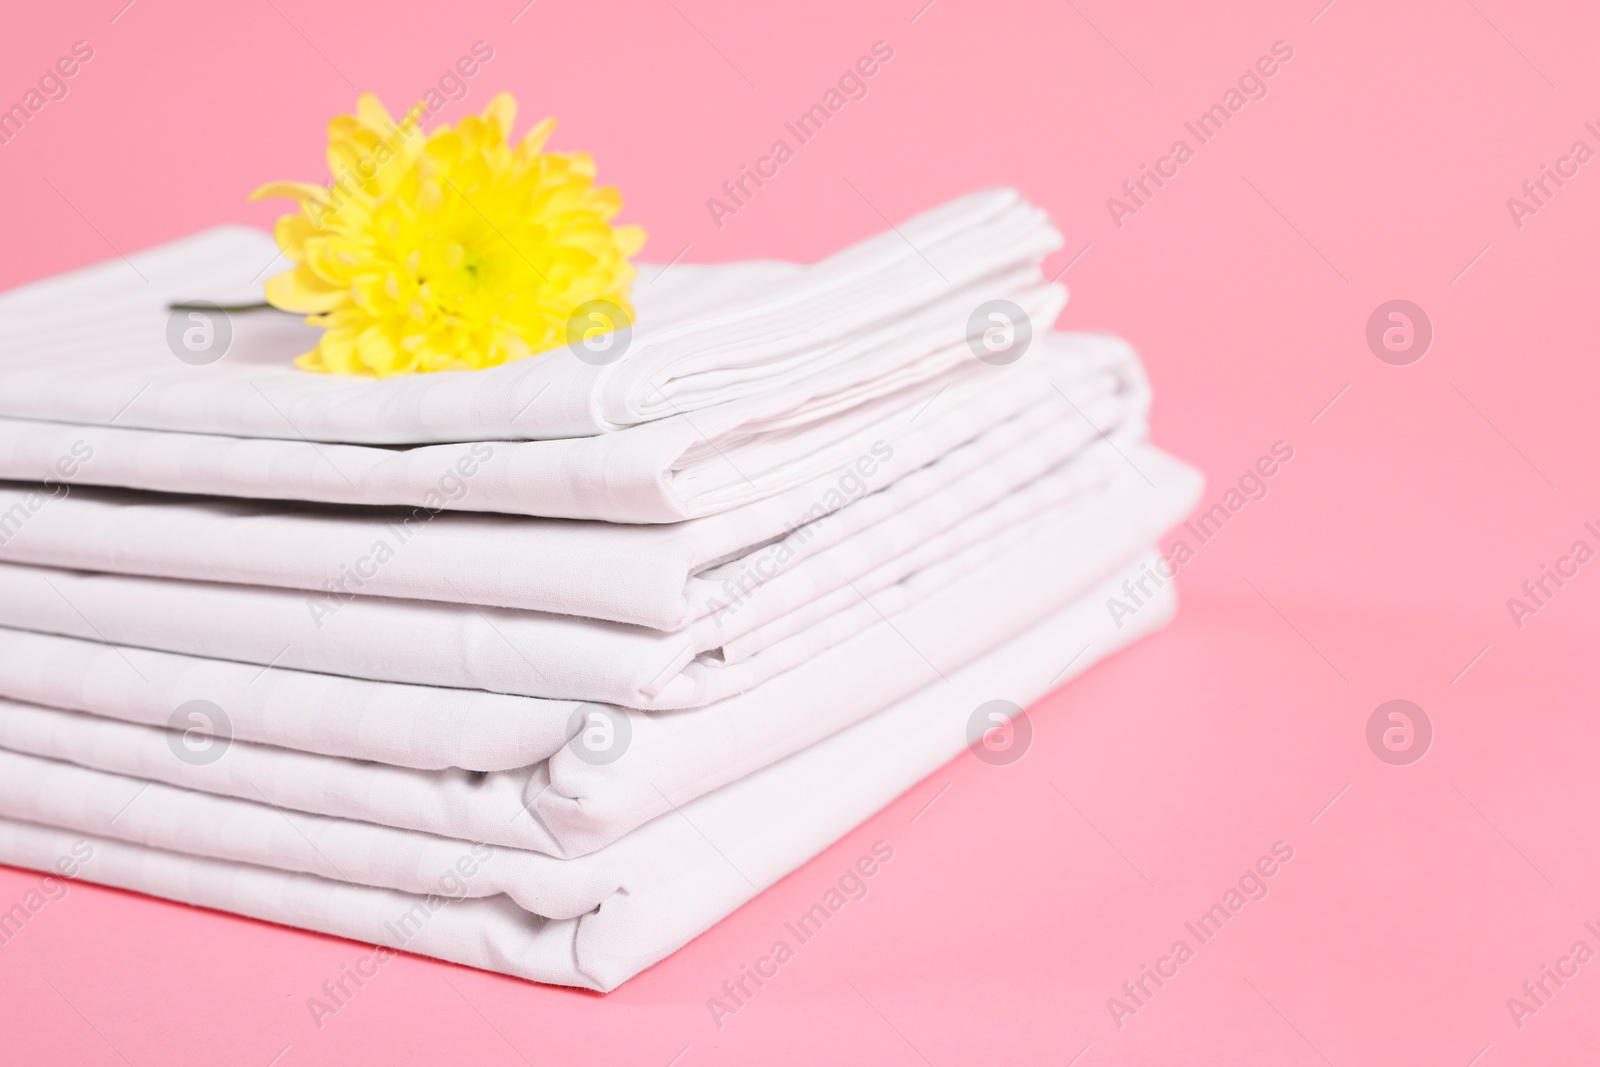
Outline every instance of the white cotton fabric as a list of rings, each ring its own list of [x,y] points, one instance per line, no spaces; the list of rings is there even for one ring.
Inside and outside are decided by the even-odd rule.
[[[674,634],[587,619],[473,606],[359,597],[329,616],[310,609],[302,593],[266,588],[99,574],[0,563],[0,625],[209,657],[386,681],[480,689],[525,696],[598,701],[648,710],[694,708],[738,694],[848,639],[882,617],[968,575],[1050,520],[1052,513],[1097,483],[1115,461],[1124,480],[1141,473],[1107,441],[1092,454],[1041,478],[994,508],[969,519],[855,580],[844,579],[792,627],[783,625],[776,585],[768,585],[735,611],[721,613]],[[750,643],[725,656],[715,651],[726,638],[743,632]],[[1083,507],[1108,513],[1115,509],[1091,497]],[[758,640],[749,629],[767,622]]]
[[[231,226],[0,295],[0,862],[51,870],[68,854],[90,880],[535,979],[607,991],[671,952],[811,857],[983,734],[982,706],[998,698],[1024,705],[1171,618],[1175,600],[1149,546],[1199,498],[1199,474],[1147,444],[1150,388],[1130,347],[1116,338],[1051,330],[1067,296],[1039,268],[1062,239],[1040,210],[1004,189],[962,197],[819,263],[644,267],[633,294],[637,323],[609,337],[619,358],[603,363],[579,344],[492,369],[379,380],[302,373],[291,364],[318,331],[276,310],[214,317],[233,342],[218,362],[193,367],[169,346],[188,316],[170,301],[259,299],[262,279],[285,265],[269,235]],[[999,301],[1031,343],[1012,360],[990,360],[977,342]],[[1133,613],[1109,611],[1112,594],[1134,599]],[[192,747],[198,718],[216,735]],[[616,747],[592,747],[597,722]]]
[[[838,411],[815,413],[802,424],[781,416],[774,395],[757,396],[599,436],[549,441],[455,443],[403,448],[244,438],[0,418],[0,480],[43,481],[70,467],[75,483],[225,496],[346,504],[385,505],[629,522],[671,522],[711,514],[791,491],[801,514],[859,463],[888,448],[894,455],[879,468],[885,482],[916,469],[1061,390],[1078,402],[1076,394],[1120,396],[1136,404],[1144,378],[1127,343],[1096,335],[1050,333],[1036,337],[1018,361],[999,367],[978,361],[970,352],[945,375]]]
[[[1145,544],[1193,505],[1199,477],[1180,464],[1146,455],[1144,465],[1158,488],[1130,475],[1092,504],[1073,508],[1001,558],[905,610],[879,602],[880,624],[741,696],[693,711],[664,715],[630,714],[620,758],[595,764],[573,732],[573,714],[551,725],[559,740],[545,763],[483,776],[456,771],[428,773],[234,742],[214,762],[194,764],[175,758],[167,730],[0,700],[0,747],[191,788],[307,811],[565,856],[592,852],[667,810],[774,762],[887,706],[923,685],[941,684],[950,674],[1112,576],[1114,587],[1128,574],[1129,546]],[[10,690],[0,675],[0,693],[26,699],[34,694]]]
[[[570,739],[568,721],[583,701],[552,701],[471,690],[386,683],[161,652],[88,640],[0,628],[0,693],[13,700],[84,712],[124,721],[166,727],[181,706],[200,700],[224,709],[234,741],[421,770],[460,768],[473,772],[507,771],[545,759]]]
[[[199,700],[225,709],[233,739],[308,753],[424,770],[498,771],[524,767],[547,757],[570,739],[568,721],[584,702],[543,700],[473,690],[388,683],[174,654],[61,636],[0,628],[0,693],[14,700],[85,712],[124,721],[166,727],[181,706]]]
[[[1135,376],[1115,394],[1073,405],[1053,389],[1034,404],[925,465],[887,483],[881,465],[888,444],[818,495],[786,494],[687,522],[659,525],[588,523],[452,512],[330,507],[167,495],[80,486],[58,479],[46,484],[0,483],[0,561],[71,569],[326,592],[323,611],[357,594],[531,610],[678,630],[710,614],[742,613],[757,590],[774,583],[792,608],[821,593],[814,556],[833,554],[821,569],[853,579],[955,522],[985,509],[1104,434],[1126,443],[1145,437],[1148,387]]]
[[[814,265],[736,264],[714,267],[645,268],[635,287],[637,321],[622,359],[597,367],[564,348],[496,368],[378,380],[302,372],[290,360],[312,346],[319,332],[275,310],[233,315],[234,344],[218,363],[197,367],[182,363],[166,345],[169,302],[258,291],[263,277],[288,267],[265,232],[223,227],[123,259],[33,284],[0,296],[0,414],[29,420],[118,426],[220,436],[388,445],[584,437],[758,397],[767,401],[761,416],[821,411],[939,375],[964,360],[967,320],[983,301],[1046,291],[1037,265],[1062,242],[1043,212],[1001,188],[957,199]],[[1056,315],[1032,320],[1043,330]]]
[[[1169,620],[1174,603],[1169,583],[1118,628],[1102,603],[1115,586],[1103,586],[987,655],[864,721],[652,821],[598,852],[573,860],[276,808],[261,802],[219,797],[21,754],[0,752],[0,862],[51,871],[61,857],[89,848],[79,878],[420,953],[534,980],[609,990],[675,950],[834,841],[968,745],[968,721],[979,704],[999,697],[1026,706],[1054,685]],[[894,830],[885,826],[884,849],[892,858]]]

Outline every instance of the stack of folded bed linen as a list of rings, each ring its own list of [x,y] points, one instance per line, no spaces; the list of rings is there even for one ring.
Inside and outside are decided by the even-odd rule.
[[[290,363],[317,335],[296,318],[271,311],[232,315],[226,356],[203,366],[176,358],[168,342],[169,302],[246,293],[277,251],[267,234],[227,227],[4,295],[0,311],[0,863],[50,871],[66,862],[84,879],[539,980],[609,990],[675,950],[874,813],[972,742],[975,710],[998,699],[1022,706],[1171,618],[1171,583],[1145,582],[1139,610],[1114,619],[1106,599],[1154,558],[1153,545],[1198,497],[1199,476],[1147,443],[1148,387],[1132,350],[1116,338],[1051,332],[1065,296],[1039,269],[1060,239],[1041,212],[1007,190],[962,198],[810,267],[770,262],[641,269],[633,329],[611,337],[621,355],[577,345],[487,370],[376,380],[303,373]],[[973,332],[994,306],[1010,309],[1001,349]]]

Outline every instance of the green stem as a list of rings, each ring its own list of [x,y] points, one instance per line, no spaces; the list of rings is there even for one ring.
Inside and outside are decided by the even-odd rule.
[[[227,313],[242,313],[263,310],[280,310],[265,302],[230,305],[218,305],[207,303],[178,301],[168,304],[170,311],[221,311]]]

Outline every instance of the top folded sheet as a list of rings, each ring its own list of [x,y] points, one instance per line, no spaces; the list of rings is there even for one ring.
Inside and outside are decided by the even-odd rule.
[[[168,349],[169,302],[207,299],[223,302],[260,291],[261,279],[283,266],[272,237],[244,227],[221,227],[133,256],[32,284],[0,296],[0,416],[49,422],[317,442],[391,445],[587,437],[740,401],[792,398],[786,414],[799,421],[875,396],[888,381],[901,388],[945,374],[972,355],[965,343],[967,319],[983,302],[1043,287],[1039,263],[1062,242],[1044,214],[1010,189],[964,196],[811,266],[761,262],[645,269],[633,295],[637,317],[621,356],[605,364],[577,347],[558,349],[494,368],[378,380],[308,373],[290,362],[314,342],[316,330],[275,309],[230,316],[231,344],[219,362],[194,367]]]

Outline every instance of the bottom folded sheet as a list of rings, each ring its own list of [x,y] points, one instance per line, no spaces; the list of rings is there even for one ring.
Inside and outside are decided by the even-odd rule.
[[[947,677],[823,741],[664,814],[590,855],[568,859],[347,820],[291,812],[26,755],[5,752],[0,785],[0,863],[50,872],[430,956],[538,981],[609,990],[668,955],[838,839],[970,744],[986,703],[1004,699],[1024,708],[1058,684],[1169,620],[1176,604],[1171,585],[1166,583],[1131,616],[1113,621],[1106,600],[1155,557],[1147,553],[1047,619]],[[340,861],[362,870],[359,878],[340,871]]]

